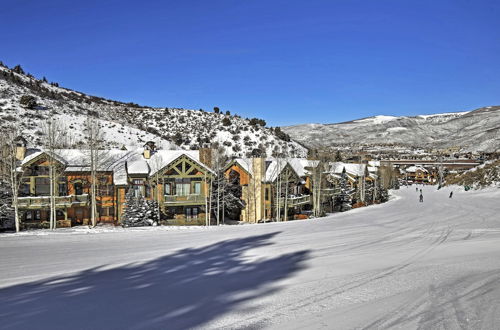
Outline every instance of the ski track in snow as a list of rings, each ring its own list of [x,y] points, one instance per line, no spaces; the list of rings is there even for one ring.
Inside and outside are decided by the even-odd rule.
[[[167,329],[200,328],[347,329],[500,329],[500,190],[465,192],[452,188],[423,187],[425,202],[420,204],[414,187],[402,187],[390,202],[318,219],[256,225],[178,228],[102,229],[97,231],[82,229],[32,232],[0,235],[0,313],[2,329],[68,328],[79,329]],[[455,189],[453,199],[447,198],[451,189]]]

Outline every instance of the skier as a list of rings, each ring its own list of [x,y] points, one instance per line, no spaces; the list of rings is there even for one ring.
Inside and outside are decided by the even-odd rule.
[[[418,192],[418,187],[416,187],[416,192]]]
[[[421,192],[419,199],[420,202],[423,203],[423,196]]]
[[[453,194],[453,192],[454,191],[450,192],[449,198],[452,198]]]

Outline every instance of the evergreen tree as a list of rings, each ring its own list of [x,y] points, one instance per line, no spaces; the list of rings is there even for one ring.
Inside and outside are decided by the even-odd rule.
[[[346,171],[344,166],[339,183],[339,193],[335,199],[335,205],[337,210],[342,212],[350,210],[353,207],[351,206],[352,200],[350,194],[350,190],[347,184],[347,176]]]
[[[159,224],[158,213],[156,212],[157,206],[156,202],[154,201],[145,200],[141,193],[139,196],[135,196],[135,190],[130,188],[126,195],[126,207],[122,219],[122,227],[129,227],[152,226]]]
[[[16,66],[12,68],[12,71],[19,74],[25,74],[25,73],[21,66],[20,65],[16,65]]]
[[[341,156],[340,150],[337,150],[335,154],[334,161],[336,162],[340,162],[344,159],[342,159],[342,154]]]

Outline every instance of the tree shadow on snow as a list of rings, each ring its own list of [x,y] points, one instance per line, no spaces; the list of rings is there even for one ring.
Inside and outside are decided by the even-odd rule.
[[[280,290],[276,282],[292,275],[303,268],[309,252],[304,250],[263,260],[250,261],[243,255],[245,251],[272,244],[269,240],[278,233],[262,235],[224,241],[201,248],[187,249],[141,264],[134,264],[112,269],[91,268],[73,275],[57,277],[0,289],[0,328],[7,329],[15,328],[24,329],[36,328],[67,329],[144,329],[149,328],[178,329],[201,327],[208,322],[232,310],[250,308],[246,303]]]

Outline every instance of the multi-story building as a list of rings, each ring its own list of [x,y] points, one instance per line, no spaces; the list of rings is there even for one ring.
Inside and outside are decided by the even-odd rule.
[[[242,187],[242,199],[245,206],[241,211],[239,220],[253,223],[277,218],[277,209],[280,209],[279,219],[285,220],[303,218],[302,211],[311,210],[313,204],[312,195],[311,169],[317,166],[317,162],[304,159],[293,158],[289,159],[261,158],[237,158],[229,162],[225,168],[226,177],[236,179]]]
[[[166,222],[180,224],[194,224],[205,223],[208,185],[209,179],[214,172],[202,161],[209,162],[203,156],[211,153],[204,151],[154,150],[154,144],[147,144],[144,150],[115,150],[101,151],[97,167],[96,186],[97,221],[101,223],[120,224],[126,205],[126,195],[142,196],[146,199],[157,201]],[[63,149],[48,151],[29,149],[21,145],[18,150],[19,166],[18,171],[22,180],[18,202],[22,222],[25,226],[42,227],[48,226],[51,196],[55,196],[55,204],[58,228],[82,224],[90,224],[91,185],[92,181],[89,152],[85,150]]]
[[[153,142],[147,142],[141,150],[98,150],[94,176],[90,164],[90,154],[89,150],[65,149],[50,150],[27,149],[25,141],[20,139],[16,156],[19,160],[18,172],[22,183],[18,200],[18,207],[24,227],[48,227],[53,196],[55,203],[57,227],[64,227],[91,224],[91,205],[95,199],[97,223],[122,224],[130,199],[143,199],[156,202],[156,208],[162,224],[193,225],[212,223],[214,217],[212,184],[216,173],[212,167],[213,150],[206,148],[191,151],[179,150],[157,150]],[[313,213],[317,215],[334,210],[335,194],[339,193],[339,185],[335,180],[344,172],[351,193],[360,192],[353,200],[364,200],[366,188],[376,180],[376,174],[365,164],[330,163],[298,158],[277,159],[273,158],[238,158],[232,160],[223,168],[224,176],[239,186],[240,210],[232,214],[237,220],[253,223],[277,219],[281,221],[306,218]],[[94,197],[92,193],[93,179],[96,187]]]

